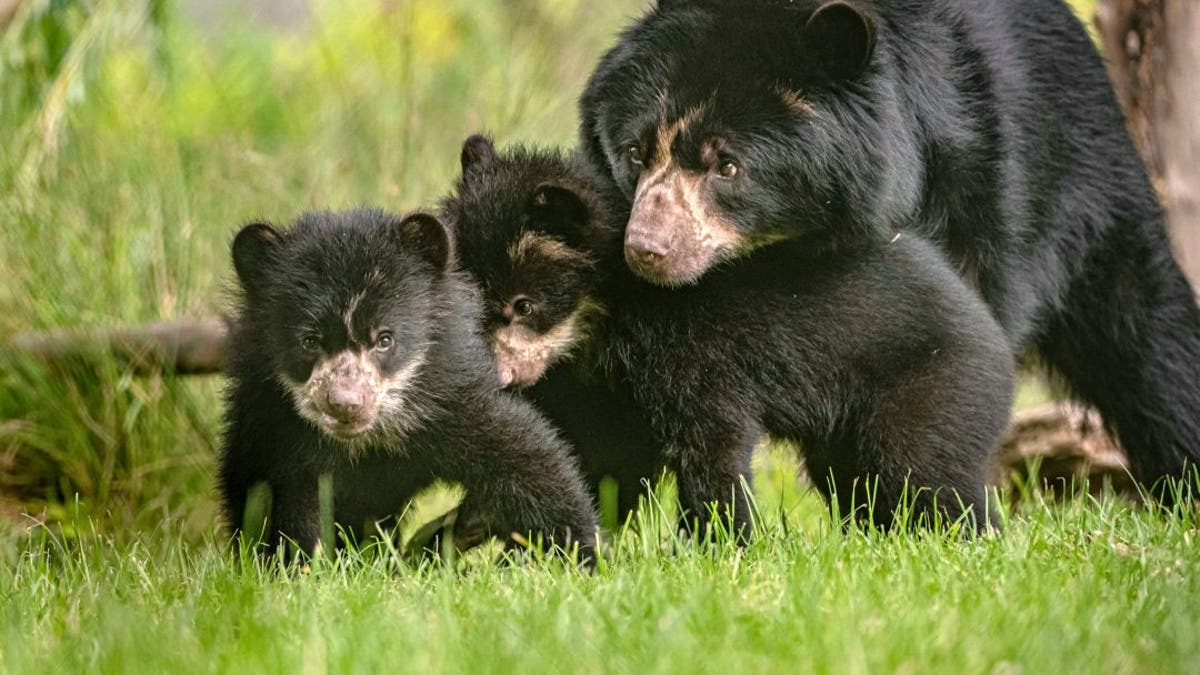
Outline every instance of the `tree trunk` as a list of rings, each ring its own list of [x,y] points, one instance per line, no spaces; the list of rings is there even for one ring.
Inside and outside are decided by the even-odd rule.
[[[0,0],[0,34],[5,29],[15,16],[20,4],[21,0]]]
[[[1196,0],[1099,0],[1096,16],[1096,25],[1102,40],[1102,51],[1136,146],[1146,164],[1166,210],[1168,225],[1177,258],[1195,287],[1200,287],[1200,3]]]

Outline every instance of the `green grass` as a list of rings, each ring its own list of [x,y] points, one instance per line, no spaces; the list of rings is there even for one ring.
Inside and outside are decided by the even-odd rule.
[[[833,525],[787,453],[764,453],[756,468],[762,537],[747,549],[700,548],[672,534],[670,508],[649,508],[639,529],[608,538],[598,573],[582,575],[552,560],[515,566],[493,565],[486,551],[466,556],[457,568],[406,562],[383,550],[318,562],[308,570],[267,571],[234,560],[221,536],[211,484],[219,417],[220,378],[137,377],[103,360],[48,368],[0,354],[0,672],[373,671],[796,672],[1187,672],[1200,662],[1200,563],[1196,512],[1164,516],[1108,499],[1049,504],[1035,497],[1010,514],[1002,535],[969,542],[928,535],[846,535]],[[284,36],[234,23],[219,31],[198,31],[159,2],[30,0],[28,13],[0,38],[0,296],[0,336],[30,328],[115,325],[219,312],[231,277],[226,244],[239,224],[254,217],[287,220],[302,208],[377,203],[400,211],[434,200],[450,185],[461,139],[488,128],[502,141],[572,142],[575,97],[601,49],[642,2],[451,0],[439,3],[320,3],[313,29]],[[1036,384],[1022,390],[1025,404],[1045,396]]]
[[[428,564],[414,566],[384,553],[316,563],[306,571],[281,571],[235,564],[219,543],[186,541],[168,523],[115,544],[97,533],[64,540],[45,528],[0,558],[0,669],[12,672],[827,672],[1000,673],[1103,672],[1192,673],[1200,655],[1200,557],[1195,555],[1197,524],[1194,515],[1167,519],[1108,500],[1051,506],[1035,501],[1007,523],[1005,534],[970,542],[933,536],[844,534],[822,518],[811,494],[783,502],[789,528],[771,511],[759,540],[741,553],[726,545],[705,550],[673,538],[660,526],[670,518],[652,509],[637,531],[619,537],[594,575],[581,574],[551,561],[514,567],[493,564],[480,554],[461,560],[458,569]]]

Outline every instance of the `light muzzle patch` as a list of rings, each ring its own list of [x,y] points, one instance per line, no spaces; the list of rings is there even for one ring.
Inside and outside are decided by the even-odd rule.
[[[491,337],[491,346],[498,375],[502,386],[526,387],[535,383],[545,374],[549,367],[565,358],[583,337],[584,314],[588,311],[586,302],[564,320],[545,333],[539,333],[524,325],[512,324],[493,330]]]
[[[370,351],[346,350],[321,359],[315,364],[307,381],[298,383],[287,378],[280,378],[290,392],[297,412],[331,437],[347,443],[384,435],[398,435],[411,429],[424,414],[419,405],[412,405],[410,389],[424,362],[424,350],[416,354],[403,367],[389,376],[381,373]]]
[[[627,264],[639,276],[653,283],[667,286],[682,285],[694,282],[716,263],[734,256],[745,244],[743,236],[721,213],[703,193],[705,176],[670,165],[639,182],[625,236],[625,252]]]

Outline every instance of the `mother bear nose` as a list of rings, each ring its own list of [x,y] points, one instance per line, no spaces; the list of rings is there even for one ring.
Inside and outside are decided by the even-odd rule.
[[[627,261],[646,264],[653,264],[664,257],[669,252],[670,248],[666,241],[656,238],[640,236],[628,236],[625,243],[625,253]]]

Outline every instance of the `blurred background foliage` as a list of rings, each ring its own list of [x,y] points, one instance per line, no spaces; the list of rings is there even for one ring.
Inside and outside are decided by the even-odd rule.
[[[226,245],[238,225],[255,217],[285,222],[302,209],[372,203],[403,211],[438,199],[456,175],[459,142],[474,130],[490,130],[500,142],[572,143],[576,98],[599,53],[650,0],[373,0],[308,2],[302,21],[248,20],[246,6],[231,2],[222,13],[204,2],[181,5],[165,0],[21,0],[0,37],[0,272],[0,333],[69,326],[111,326],[220,312],[230,279]],[[138,526],[169,519],[189,538],[211,530],[216,516],[210,474],[219,426],[220,378],[135,377],[113,363],[87,362],[51,370],[9,354],[0,356],[0,514]],[[0,528],[21,522],[0,515]],[[1090,0],[1078,0],[1077,8],[1089,13]]]

